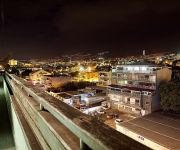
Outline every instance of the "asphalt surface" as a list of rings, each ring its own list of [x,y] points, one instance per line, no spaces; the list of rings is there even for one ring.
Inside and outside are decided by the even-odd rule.
[[[9,118],[8,113],[6,102],[5,96],[4,94],[3,83],[3,79],[0,75],[0,150],[14,150],[15,148],[15,146],[12,133],[10,122]]]
[[[161,113],[162,112],[157,112],[159,113],[153,113],[147,116],[132,120],[128,122],[122,123],[121,125],[134,132],[137,134],[142,136],[155,142],[156,143],[158,143],[163,146],[169,149],[178,150],[180,149],[180,116],[173,116]]]

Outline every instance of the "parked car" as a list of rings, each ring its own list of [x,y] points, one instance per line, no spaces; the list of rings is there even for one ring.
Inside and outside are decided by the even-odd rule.
[[[123,120],[119,118],[117,119],[115,119],[115,123],[118,124],[122,122],[123,122]]]
[[[111,119],[115,116],[114,115],[113,113],[109,113],[109,115],[108,113],[106,117],[108,118],[106,119]]]
[[[81,106],[80,109],[82,111],[84,111],[88,108],[85,106]]]

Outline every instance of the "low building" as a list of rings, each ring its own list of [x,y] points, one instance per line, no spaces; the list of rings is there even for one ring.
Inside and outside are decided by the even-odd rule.
[[[12,60],[9,60],[9,65],[12,66],[17,66],[18,65],[18,61],[14,59],[10,59]]]
[[[42,82],[42,79],[44,75],[50,75],[52,74],[46,71],[41,69],[41,70],[31,72],[29,75],[29,79],[32,81]]]
[[[68,93],[67,94],[72,96],[74,102],[76,103],[78,101],[81,103],[85,104],[87,106],[93,105],[101,102],[106,100],[107,97],[106,94],[99,93],[95,93],[92,91],[69,91],[64,93]]]
[[[62,74],[64,75],[43,75],[42,77],[43,83],[45,86],[45,88],[56,88],[60,87],[66,83],[71,82],[72,80],[72,78],[70,76],[66,75]]]
[[[101,103],[102,102],[107,100],[105,95],[95,95],[93,96],[91,95],[86,97],[82,100],[85,101],[86,105],[89,106],[94,105],[99,103],[100,105]]]
[[[58,93],[56,96],[56,98],[57,98],[65,103],[69,105],[72,105],[73,103],[72,96],[70,94],[63,92],[62,93]]]
[[[159,85],[160,83],[169,81],[171,79],[171,75],[172,71],[170,69],[161,67],[157,65],[144,63],[135,63],[137,64],[129,65],[119,65],[112,69],[112,80],[111,82],[112,84],[108,86],[107,90],[107,94],[112,105],[112,106],[117,108],[121,110],[133,113],[140,115],[144,115],[160,109]]]

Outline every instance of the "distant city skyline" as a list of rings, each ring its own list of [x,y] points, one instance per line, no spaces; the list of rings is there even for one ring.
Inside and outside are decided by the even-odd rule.
[[[150,1],[146,0],[142,1],[135,1],[103,0],[91,0],[64,1],[54,0],[50,1],[46,0],[26,1],[1,0],[2,7],[1,5],[0,38],[0,53],[2,57],[4,57],[11,53],[14,58],[47,58],[59,56],[66,54],[74,54],[79,52],[96,54],[97,52],[104,51],[110,51],[109,56],[125,56],[138,55],[142,54],[142,50],[145,49],[147,54],[167,51],[171,51],[179,49],[180,37],[180,23],[178,22],[180,14],[180,2],[176,0],[172,2],[166,2],[162,0],[156,1]]]

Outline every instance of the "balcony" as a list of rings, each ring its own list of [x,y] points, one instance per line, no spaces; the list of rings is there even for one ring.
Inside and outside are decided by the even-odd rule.
[[[137,94],[125,92],[117,91],[109,90],[108,89],[107,94],[115,94],[124,96],[128,97],[141,98],[141,95],[139,94]]]
[[[26,119],[27,123],[33,131],[32,133],[36,138],[32,139],[36,139],[42,148],[47,150],[64,149],[71,149],[76,150],[80,149],[83,150],[88,147],[92,149],[105,150],[128,149],[136,150],[134,149],[142,150],[147,149],[147,147],[120,133],[111,128],[94,118],[90,116],[86,115],[62,102],[49,95],[42,90],[39,86],[34,86],[17,77],[14,75],[6,75],[6,81],[11,88],[13,95],[12,95],[19,105],[20,112]],[[31,142],[32,140],[28,133],[24,130],[26,135],[26,140],[30,139]],[[29,145],[30,149],[35,149],[30,146],[34,146],[32,142],[32,145]],[[24,126],[20,126],[23,128],[24,129]],[[11,102],[14,103],[14,101]]]
[[[135,87],[133,88],[146,89],[155,90],[156,88],[156,86],[152,86],[138,85],[126,84],[127,85],[123,85],[127,87],[133,87],[131,88]]]
[[[144,101],[151,102],[152,98],[152,96],[150,95],[142,95],[143,102]]]
[[[135,108],[141,109],[140,104],[141,103],[133,103],[121,101],[119,102],[118,103],[118,104],[128,106]]]
[[[149,78],[139,78],[125,77],[118,77],[117,75],[117,80],[122,80],[135,81],[141,81],[146,82],[155,83],[156,81]]]
[[[155,74],[156,72],[157,71],[147,70],[113,70],[113,73],[122,73],[120,72],[125,73],[139,73],[144,74],[142,73],[147,74]]]

